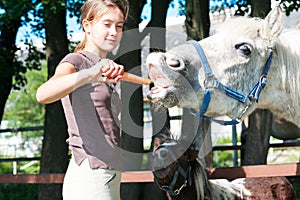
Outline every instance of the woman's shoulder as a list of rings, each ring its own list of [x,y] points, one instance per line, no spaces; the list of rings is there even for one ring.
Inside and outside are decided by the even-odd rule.
[[[65,56],[61,61],[60,64],[63,63],[67,62],[73,65],[74,65],[75,69],[78,71],[82,69],[87,68],[88,66],[86,59],[86,57],[79,52],[73,52],[75,53],[70,53]]]
[[[81,54],[77,52],[73,53],[69,53],[66,55],[65,56],[61,61],[60,63],[67,62],[69,62],[73,64],[73,62],[82,62],[83,60],[83,58]]]

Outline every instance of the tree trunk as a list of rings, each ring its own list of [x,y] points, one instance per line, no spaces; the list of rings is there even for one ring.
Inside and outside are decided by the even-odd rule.
[[[266,164],[268,151],[269,147],[269,140],[271,133],[272,116],[271,112],[267,110],[257,109],[255,112],[250,115],[249,120],[249,126],[246,132],[245,143],[243,146],[244,148],[242,156],[242,165]]]
[[[196,146],[198,147],[200,151],[199,155],[201,158],[205,158],[205,163],[207,167],[212,166],[212,152],[211,154],[212,147],[210,131],[211,122],[207,120],[200,118],[202,119],[195,118],[189,115],[191,114],[185,109],[184,110],[182,129],[182,135],[189,134],[189,137],[195,137]],[[209,0],[200,1],[196,0],[186,0],[186,19],[185,23],[188,36],[188,38],[198,41],[205,38],[209,36],[210,23],[209,12]],[[193,127],[193,133],[188,133],[191,129],[188,127]],[[188,138],[189,140],[192,138]]]
[[[166,48],[166,17],[168,8],[171,1],[172,0],[152,0],[152,7],[151,21],[149,25],[147,26],[150,26],[150,52],[152,52],[158,49],[163,50],[167,49]]]
[[[209,0],[205,0],[201,1],[197,0],[186,0],[186,19],[185,23],[188,37],[192,39],[197,41],[209,36],[210,25],[209,10]]]
[[[142,87],[143,86],[123,81],[125,82],[121,82],[121,92],[122,108],[121,117],[123,160],[123,170],[141,170],[142,159],[144,150],[143,145],[143,98]],[[143,6],[147,2],[136,0],[129,1],[130,6],[129,16],[125,24],[123,36],[118,54],[118,62],[124,66],[126,71],[141,76],[141,52],[139,31],[138,27],[140,22],[140,18]],[[122,200],[138,200],[141,194],[142,184],[134,183],[121,184],[121,196]]]
[[[166,23],[167,11],[169,7],[171,0],[152,0],[151,15],[151,20],[147,27],[149,31],[150,35],[150,52],[161,50],[166,50]],[[170,118],[169,114],[168,109],[162,108],[153,108],[151,105],[152,125],[152,137],[166,129],[170,129]],[[144,188],[144,194],[146,194],[143,199],[148,200],[156,199],[157,200],[162,200],[167,199],[166,193],[153,184],[146,184]],[[151,166],[152,158],[151,152],[148,156],[148,166]],[[151,145],[150,151],[154,151],[153,150]],[[149,195],[149,191],[151,191],[151,195]]]
[[[6,102],[12,88],[12,82],[15,69],[14,68],[14,62],[16,49],[15,42],[18,30],[21,24],[21,19],[20,21],[21,16],[15,16],[15,18],[13,18],[9,17],[1,20],[3,21],[0,25],[0,64],[1,62],[0,69],[1,73],[0,74],[0,125],[2,120],[4,112]],[[8,10],[5,12],[14,12]]]
[[[249,126],[247,130],[242,132],[242,144],[244,145],[244,149],[242,152],[242,165],[266,164],[269,145],[269,140],[271,133],[272,118],[272,114],[267,110],[262,110],[258,109],[252,113],[249,117]],[[259,17],[263,18],[267,15],[271,8],[271,0],[255,1],[254,0],[250,2],[252,7],[252,13],[253,17]]]
[[[152,52],[158,50],[166,50],[166,16],[169,5],[171,1],[172,0],[152,0],[152,11],[150,24],[148,25],[150,31],[150,52]],[[170,128],[170,118],[169,114],[168,109],[160,108],[159,109],[151,107],[152,121],[152,134],[153,136],[157,134],[166,128]]]
[[[254,0],[250,0],[249,2],[252,8],[251,11],[251,16],[255,17],[259,17],[262,18],[266,17],[266,16],[271,9],[271,1],[269,0],[259,0],[261,1]]]
[[[41,166],[40,173],[65,173],[68,165],[68,147],[66,141],[68,135],[67,132],[67,127],[62,106],[60,101],[48,105],[46,105],[46,110],[44,136],[42,150]],[[66,9],[58,5],[56,11],[51,13],[51,9],[47,10],[48,14],[45,18],[46,42],[46,51],[48,70],[48,76],[51,77],[54,73],[56,67],[60,61],[68,52],[68,44],[66,26]],[[63,186],[59,184],[46,184],[39,187],[39,200],[57,200],[62,199],[61,191]]]

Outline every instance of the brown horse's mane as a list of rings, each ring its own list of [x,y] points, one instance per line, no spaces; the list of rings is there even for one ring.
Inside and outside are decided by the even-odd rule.
[[[192,171],[194,179],[195,186],[197,193],[197,199],[205,199],[205,196],[211,196],[211,193],[207,176],[205,169],[203,166],[203,164],[200,159],[197,159],[193,161],[192,166]]]

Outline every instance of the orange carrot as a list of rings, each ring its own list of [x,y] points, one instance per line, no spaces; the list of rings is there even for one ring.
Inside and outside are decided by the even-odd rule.
[[[135,83],[140,84],[149,85],[152,81],[150,79],[143,77],[138,76],[127,72],[124,72],[121,79],[122,80]]]

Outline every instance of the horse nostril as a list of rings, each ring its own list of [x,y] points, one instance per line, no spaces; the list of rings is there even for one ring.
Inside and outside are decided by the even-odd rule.
[[[175,68],[181,67],[180,66],[180,61],[178,60],[169,60],[168,63],[169,66]]]
[[[147,98],[151,100],[152,100],[152,95],[149,91],[149,93],[147,93]]]
[[[185,68],[185,64],[183,60],[180,58],[171,56],[167,56],[166,61],[166,63],[172,70],[179,71],[183,70]]]

